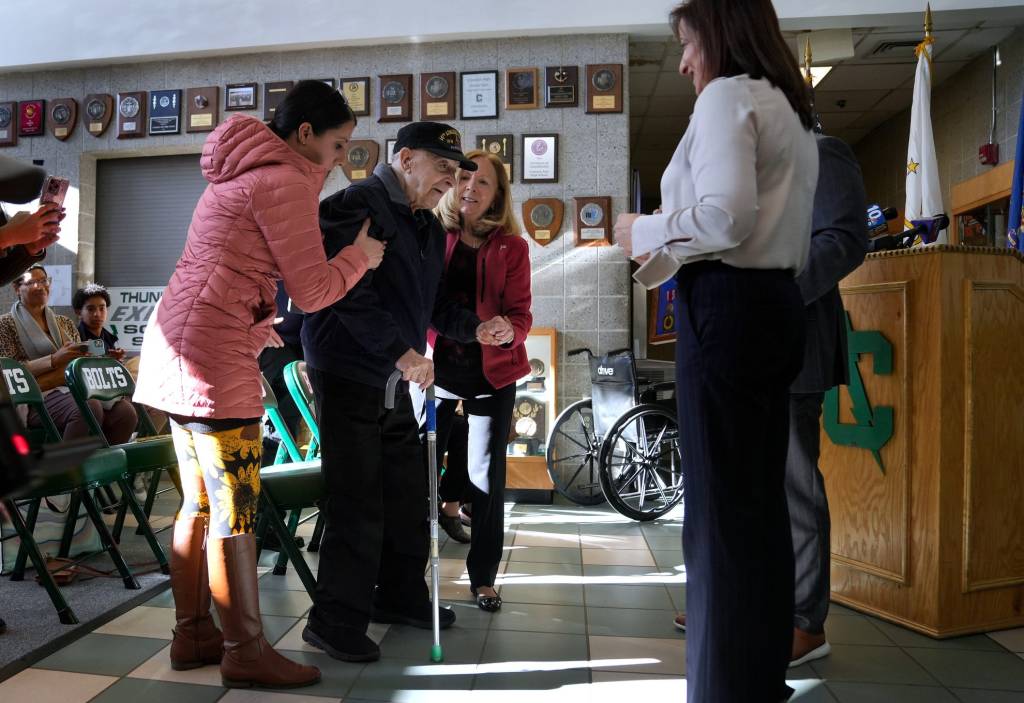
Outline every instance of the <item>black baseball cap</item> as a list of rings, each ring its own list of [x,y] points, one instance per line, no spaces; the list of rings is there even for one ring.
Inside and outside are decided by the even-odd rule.
[[[460,167],[469,171],[477,171],[477,164],[466,157],[461,148],[461,136],[457,130],[447,124],[425,121],[407,124],[399,130],[394,148],[395,153],[404,147],[425,150],[437,155],[459,162]]]

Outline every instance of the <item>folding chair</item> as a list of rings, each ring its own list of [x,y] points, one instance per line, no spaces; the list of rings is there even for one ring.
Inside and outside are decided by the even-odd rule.
[[[320,431],[315,415],[315,396],[308,375],[305,361],[295,361],[290,363],[285,367],[283,372],[287,388],[304,421],[309,429],[312,437],[305,459],[310,461],[319,455],[320,439]],[[320,512],[307,548],[308,552],[318,552],[324,528],[325,513]]]
[[[44,558],[33,535],[42,500],[47,497],[71,494],[71,506],[84,505],[87,515],[99,534],[103,552],[108,552],[127,589],[140,588],[104,521],[90,491],[117,482],[124,491],[127,486],[125,474],[127,458],[121,449],[100,449],[72,469],[45,477],[29,491],[19,496],[18,500],[6,499],[2,500],[20,542],[18,555],[11,577],[13,581],[23,580],[27,559],[31,561],[63,624],[75,624],[79,622],[48,569]],[[22,364],[10,358],[0,358],[0,370],[5,380],[12,403],[17,406],[26,406],[36,412],[42,425],[41,433],[34,434],[44,440],[59,444],[61,436],[46,410],[42,394],[33,376]],[[62,553],[67,548],[65,543],[77,520],[77,506],[73,513],[69,507],[65,535],[61,545]],[[141,514],[137,500],[131,508]],[[72,563],[76,564],[96,554],[91,554]],[[22,513],[22,506],[28,506],[27,515]]]
[[[99,437],[110,446],[89,404],[89,400],[113,401],[131,397],[135,389],[134,381],[126,368],[113,358],[88,356],[74,359],[65,370],[65,380],[92,435]],[[145,522],[139,521],[138,533],[150,532],[147,536],[161,565],[165,563],[163,552],[151,534],[148,521],[156,495],[161,472],[166,469],[180,495],[181,489],[177,469],[177,459],[172,438],[168,435],[153,436],[156,432],[145,408],[133,402],[138,416],[138,438],[117,446],[125,451],[128,461],[127,472],[130,477],[144,472],[152,475],[152,481],[143,510]],[[119,539],[130,502],[121,501],[113,531],[115,539]]]
[[[268,526],[273,528],[280,540],[281,548],[273,572],[277,576],[286,573],[288,560],[292,560],[298,574],[312,597],[315,583],[295,541],[295,536],[298,526],[319,515],[315,513],[304,518],[300,517],[302,510],[314,507],[317,501],[326,494],[319,460],[303,461],[298,448],[279,411],[277,398],[266,379],[262,378],[264,394],[263,402],[265,410],[274,429],[280,434],[284,450],[279,452],[274,464],[261,469],[261,514],[256,530],[258,550],[261,550]],[[282,514],[289,511],[288,524],[283,521]]]

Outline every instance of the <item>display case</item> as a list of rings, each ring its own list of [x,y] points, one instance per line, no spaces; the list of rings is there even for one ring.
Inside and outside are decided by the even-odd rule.
[[[550,493],[553,487],[547,472],[546,461],[546,437],[556,418],[558,357],[556,330],[551,328],[535,328],[529,333],[525,346],[530,365],[530,372],[516,382],[516,398],[507,447],[507,469],[506,488],[520,491],[541,492],[531,496],[535,500],[550,500]]]
[[[1007,219],[1014,162],[1011,161],[989,170],[978,176],[954,185],[951,190],[951,200],[954,224],[951,230],[950,243],[982,247],[1006,247]]]

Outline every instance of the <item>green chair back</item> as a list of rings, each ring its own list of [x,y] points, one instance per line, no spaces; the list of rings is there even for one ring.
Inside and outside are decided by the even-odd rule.
[[[281,437],[281,445],[273,463],[280,464],[288,461],[299,462],[303,460],[301,453],[280,412],[277,398],[265,376],[261,375],[263,390],[263,405],[273,427]]]
[[[320,433],[316,415],[315,396],[308,376],[306,363],[302,361],[295,361],[288,364],[283,371],[287,388],[304,421],[309,428],[313,438],[306,455],[306,461],[314,458],[317,454],[320,443]]]
[[[40,419],[42,427],[42,442],[57,443],[62,441],[62,436],[48,414],[44,402],[43,395],[34,377],[23,364],[13,359],[0,356],[0,370],[4,378],[12,403],[16,406],[24,405],[34,410]]]
[[[65,380],[92,434],[100,437],[104,437],[101,425],[93,413],[88,403],[89,400],[109,401],[128,398],[130,402],[135,390],[135,383],[129,371],[117,360],[109,357],[97,357],[87,356],[74,359],[65,370]],[[138,418],[137,429],[139,436],[152,436],[158,434],[145,408],[133,403],[136,407]]]

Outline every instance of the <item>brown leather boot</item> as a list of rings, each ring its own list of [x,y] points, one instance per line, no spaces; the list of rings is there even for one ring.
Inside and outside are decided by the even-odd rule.
[[[189,670],[208,664],[220,664],[223,651],[223,636],[215,625],[210,614],[211,595],[209,585],[206,554],[206,517],[178,519],[174,525],[170,563],[171,575],[171,585],[175,603],[176,619],[170,653],[171,665],[174,670]]]
[[[314,684],[320,680],[320,671],[315,667],[298,664],[277,653],[264,638],[259,608],[257,576],[257,556],[254,534],[242,534],[223,539],[210,537],[208,543],[209,576],[213,600],[219,613],[224,636],[224,653],[221,663],[222,684],[229,688],[295,688]]]

